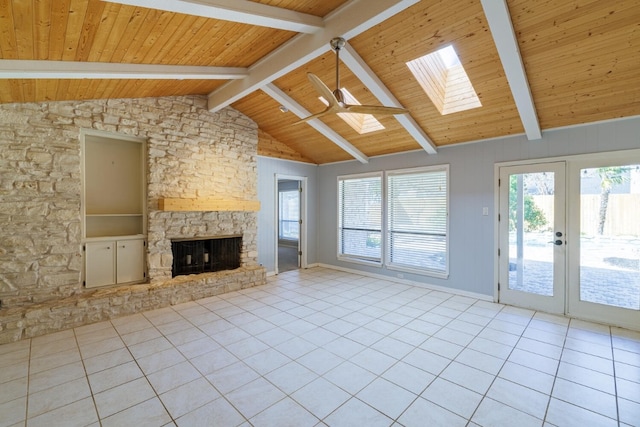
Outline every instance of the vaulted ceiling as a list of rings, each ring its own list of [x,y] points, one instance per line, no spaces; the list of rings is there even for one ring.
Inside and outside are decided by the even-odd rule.
[[[640,2],[620,0],[260,0],[0,0],[0,102],[4,103],[207,94],[212,112],[230,105],[253,119],[259,126],[259,154],[320,164],[351,159],[365,162],[372,156],[421,149],[433,154],[446,145],[524,133],[531,140],[537,140],[545,130],[604,120],[640,115]],[[478,108],[442,115],[423,90],[405,63],[449,45],[454,47],[482,105]],[[300,118],[326,108],[306,76],[312,72],[334,90],[336,57],[328,42],[339,35],[348,41],[340,55],[341,84],[363,104],[396,106],[409,109],[409,115],[375,116],[385,129],[360,135],[335,114],[295,125]]]

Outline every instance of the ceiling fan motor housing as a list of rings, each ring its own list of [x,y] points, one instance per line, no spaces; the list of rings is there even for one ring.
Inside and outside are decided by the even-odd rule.
[[[330,44],[332,48],[333,49],[337,51],[344,47],[346,43],[345,39],[341,37],[336,37],[332,39],[331,38]]]

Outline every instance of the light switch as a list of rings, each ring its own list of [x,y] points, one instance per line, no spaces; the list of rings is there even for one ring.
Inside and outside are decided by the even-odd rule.
[[[483,207],[482,214],[484,216],[488,216],[489,213],[488,208],[489,207]]]

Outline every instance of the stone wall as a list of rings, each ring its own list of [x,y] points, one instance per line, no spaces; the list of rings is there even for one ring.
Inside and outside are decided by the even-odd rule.
[[[82,262],[80,129],[91,129],[140,137],[147,139],[148,231],[148,269],[151,285],[175,287],[184,282],[171,279],[171,238],[198,237],[233,234],[243,234],[242,267],[257,268],[257,215],[253,212],[161,212],[157,210],[159,197],[215,197],[223,199],[257,199],[257,127],[254,122],[230,107],[214,114],[206,110],[206,97],[158,98],[15,104],[0,105],[0,307],[0,343],[7,324],[3,320],[3,312],[20,309],[76,299],[90,305],[95,292],[84,289],[81,283]],[[259,274],[258,283],[264,283],[264,274]],[[38,331],[51,331],[40,327]]]

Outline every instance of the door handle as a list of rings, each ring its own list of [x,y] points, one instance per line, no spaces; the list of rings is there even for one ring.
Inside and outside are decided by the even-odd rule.
[[[550,241],[547,243],[553,243],[555,245],[559,246],[563,244],[563,241],[559,239],[554,241]]]

